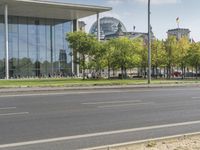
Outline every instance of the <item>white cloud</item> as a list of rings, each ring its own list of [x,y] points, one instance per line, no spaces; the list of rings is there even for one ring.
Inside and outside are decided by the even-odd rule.
[[[165,4],[175,4],[181,1],[182,0],[151,0],[151,3],[156,5]],[[143,3],[147,3],[149,1],[147,0],[134,0],[137,2]]]
[[[95,15],[81,19],[81,21],[83,21],[87,24],[86,27],[86,32],[90,32],[89,31],[93,23],[95,23],[97,19],[97,16]],[[112,11],[108,12],[102,13],[100,15],[100,18],[107,17],[113,17],[119,19],[121,19],[120,15],[119,15],[116,13]]]
[[[125,3],[130,2],[146,3],[149,1],[147,0],[107,0],[108,3],[114,5]],[[151,3],[155,5],[168,4],[175,4],[181,2],[181,0],[151,0]]]
[[[108,0],[108,3],[113,4],[114,5],[115,4],[119,4],[124,2],[121,0]]]
[[[135,0],[107,0],[108,3],[112,5],[116,5],[129,2],[133,1]]]

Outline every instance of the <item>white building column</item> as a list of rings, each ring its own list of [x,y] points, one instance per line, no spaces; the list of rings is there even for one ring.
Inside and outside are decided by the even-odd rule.
[[[100,40],[100,16],[98,11],[97,16],[97,38],[99,42]]]
[[[72,69],[73,67],[72,72],[75,72],[74,68],[77,68],[76,69],[76,76],[79,77],[80,75],[80,66],[77,62],[76,65],[76,67],[75,67],[74,60],[74,56],[75,54],[73,49],[72,56],[73,54],[72,59],[73,59],[72,62],[73,60],[72,65]],[[74,32],[79,31],[79,25],[78,20],[74,20],[73,23],[74,21],[73,26],[74,29],[73,30]],[[77,60],[76,61],[80,58],[80,55],[78,51],[76,55],[77,56],[75,56]]]
[[[72,48],[71,55],[71,59],[72,65],[71,63],[72,71],[71,69],[72,76],[75,75],[74,68],[74,50]],[[72,31],[74,31],[74,22],[71,26]]]
[[[9,44],[8,29],[8,6],[6,3],[4,6],[4,17],[5,21],[4,19],[5,24],[4,22],[5,28],[5,50],[6,54],[5,57],[6,55],[5,61],[5,65],[6,71],[5,69],[6,73],[6,78],[8,81],[9,77]]]

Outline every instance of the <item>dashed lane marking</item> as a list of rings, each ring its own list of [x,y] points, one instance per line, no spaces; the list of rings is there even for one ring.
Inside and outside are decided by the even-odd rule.
[[[28,112],[19,112],[17,113],[12,113],[0,114],[0,116],[9,116],[22,115],[26,115],[30,113]]]

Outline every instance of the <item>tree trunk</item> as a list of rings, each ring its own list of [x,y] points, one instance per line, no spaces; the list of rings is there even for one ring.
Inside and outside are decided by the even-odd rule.
[[[155,76],[155,68],[156,67],[152,66],[152,71],[153,79]]]
[[[192,77],[194,80],[194,67],[192,65]]]
[[[128,68],[124,67],[124,74],[125,72],[124,76],[125,74],[125,79],[127,79],[127,69]]]
[[[114,67],[112,68],[113,74],[113,78],[115,75],[114,71],[115,71]]]
[[[166,78],[166,67],[164,67],[164,78]]]
[[[158,79],[158,73],[159,75],[158,70],[158,65],[155,66],[156,72],[156,79]]]
[[[198,79],[198,65],[196,65],[196,79]]]
[[[85,56],[83,54],[83,80],[85,80],[85,69],[86,71],[85,66]]]
[[[144,67],[144,77],[146,80],[147,74],[146,67]]]
[[[110,79],[110,75],[111,77],[110,72],[111,69],[109,63],[108,66],[108,79]]]
[[[170,78],[171,80],[171,65],[169,65],[168,68],[168,74],[167,72],[168,76],[167,74],[169,80]]]
[[[184,78],[184,68],[182,63],[181,67],[182,71],[182,81]]]
[[[124,77],[124,69],[122,65],[121,67],[121,78],[123,81]]]

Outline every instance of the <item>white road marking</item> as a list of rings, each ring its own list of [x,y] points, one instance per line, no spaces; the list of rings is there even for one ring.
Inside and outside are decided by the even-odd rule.
[[[94,137],[99,136],[103,136],[115,134],[118,134],[132,132],[148,130],[157,129],[173,127],[176,127],[189,125],[200,124],[200,121],[190,121],[192,122],[187,122],[179,123],[169,124],[153,126],[138,128],[129,129],[113,131],[104,132],[98,133],[94,133],[82,135],[70,136],[66,137],[62,137],[47,139],[31,141],[15,143],[0,145],[0,148],[7,148],[23,146],[29,145],[40,144],[46,143],[57,142],[61,141],[77,139],[84,138]]]
[[[192,97],[192,99],[200,99],[200,97]]]
[[[16,107],[3,107],[5,108],[0,108],[0,110],[7,110],[16,109]]]
[[[130,103],[126,104],[114,105],[108,105],[102,106],[98,106],[98,108],[108,108],[119,107],[130,106],[141,105],[148,104],[152,104],[150,102],[148,103]]]
[[[12,113],[0,114],[0,116],[10,116],[21,115],[25,115],[30,113],[28,112],[19,112],[17,113]]]
[[[123,101],[113,101],[99,102],[95,102],[81,103],[84,105],[92,105],[105,104],[114,104],[127,103],[135,103],[133,102],[138,103],[142,101],[140,100],[126,100],[128,101],[125,100]]]

